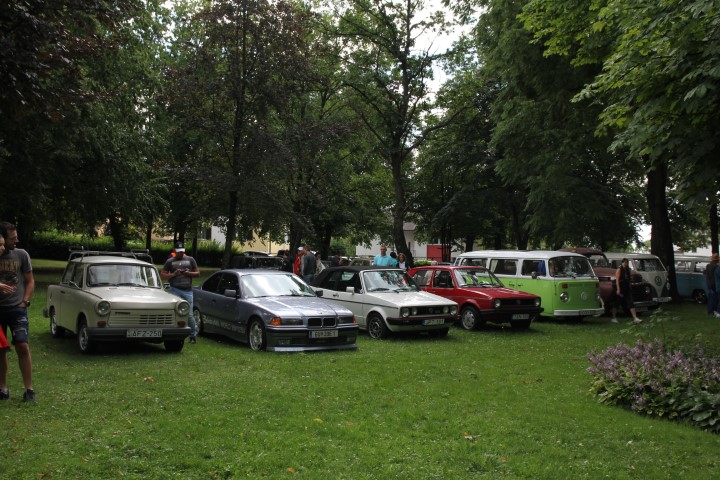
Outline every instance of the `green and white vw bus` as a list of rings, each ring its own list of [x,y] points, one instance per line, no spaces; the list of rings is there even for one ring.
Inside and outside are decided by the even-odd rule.
[[[541,297],[544,310],[542,315],[555,317],[580,319],[586,316],[598,316],[604,313],[599,291],[599,282],[587,258],[582,255],[568,252],[548,251],[483,250],[463,253],[456,258],[455,265],[465,265],[484,266],[493,272],[507,287],[535,294]]]

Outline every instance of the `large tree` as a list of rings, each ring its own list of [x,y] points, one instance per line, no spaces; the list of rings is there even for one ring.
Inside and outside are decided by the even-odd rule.
[[[429,84],[433,74],[433,64],[438,57],[433,51],[433,47],[420,44],[419,37],[445,29],[445,20],[439,11],[427,16],[422,0],[383,1],[379,0],[350,0],[339,14],[341,18],[338,33],[346,42],[345,48],[347,67],[345,86],[356,94],[355,110],[375,142],[375,152],[383,158],[393,182],[394,198],[391,206],[393,239],[396,249],[413,259],[404,234],[404,223],[409,209],[406,192],[409,173],[414,169],[413,162],[416,149],[425,142],[428,132],[443,125],[438,124],[428,127],[424,120],[432,108]]]

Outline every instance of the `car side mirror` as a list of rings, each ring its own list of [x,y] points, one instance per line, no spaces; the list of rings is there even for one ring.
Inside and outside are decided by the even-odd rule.
[[[232,298],[236,298],[237,296],[237,290],[230,289],[226,289],[224,293],[224,296]]]
[[[535,271],[531,272],[531,278],[533,279],[537,279],[538,275],[539,274]]]
[[[353,294],[357,292],[355,292],[355,287],[351,286],[347,286],[349,287],[346,287],[346,292],[349,293]]]
[[[315,290],[315,295],[318,297],[323,297],[324,293],[325,292],[321,289],[317,290]]]

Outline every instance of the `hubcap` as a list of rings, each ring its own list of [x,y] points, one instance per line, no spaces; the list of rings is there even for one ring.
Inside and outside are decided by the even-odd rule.
[[[250,332],[250,345],[253,350],[260,350],[262,343],[262,329],[257,322],[252,325]]]
[[[474,328],[476,323],[476,319],[474,314],[471,310],[467,310],[463,312],[462,319],[462,324],[464,329],[471,330]]]

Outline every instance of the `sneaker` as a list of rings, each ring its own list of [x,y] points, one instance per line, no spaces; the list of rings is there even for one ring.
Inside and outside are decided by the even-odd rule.
[[[23,395],[23,402],[34,403],[35,401],[35,394],[34,390],[30,389],[27,389]]]
[[[611,320],[611,323],[615,324],[619,323],[618,322],[617,318],[613,317]]]
[[[0,392],[0,400],[9,400],[10,398],[10,394],[8,389],[7,388],[5,389],[1,389]]]
[[[633,321],[634,321],[635,324],[638,324],[642,322],[641,318],[635,317]]]
[[[720,313],[718,312],[714,312],[714,316],[717,318],[720,318]]]
[[[190,337],[189,343],[192,344],[196,344],[196,337]]]

